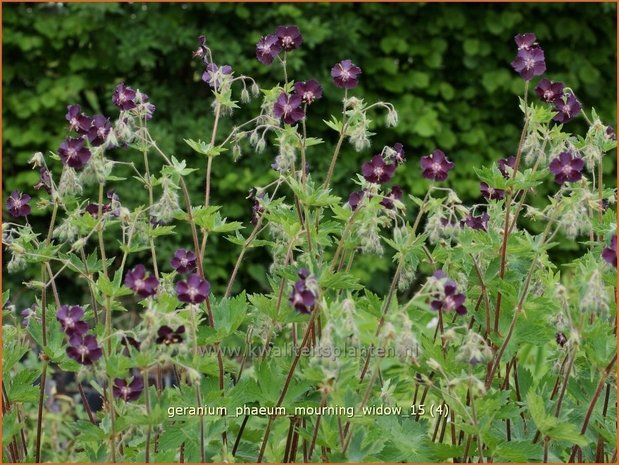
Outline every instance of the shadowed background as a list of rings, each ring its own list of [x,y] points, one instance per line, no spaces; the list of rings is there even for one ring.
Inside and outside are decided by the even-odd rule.
[[[448,182],[465,202],[479,201],[479,185],[472,168],[515,153],[522,119],[516,104],[524,83],[509,65],[515,54],[514,34],[534,31],[545,51],[549,79],[563,81],[574,90],[588,112],[593,105],[605,123],[616,125],[616,5],[610,4],[153,4],[3,4],[3,195],[18,189],[32,194],[39,175],[26,164],[34,152],[55,150],[66,135],[65,106],[77,102],[87,114],[102,113],[115,119],[118,114],[110,99],[115,85],[122,81],[147,93],[157,108],[150,128],[163,149],[202,171],[187,178],[196,205],[203,202],[203,161],[183,143],[183,138],[209,139],[212,125],[210,90],[200,79],[204,66],[192,57],[198,34],[205,34],[216,63],[231,65],[237,74],[246,73],[268,88],[283,80],[279,66],[264,66],[255,59],[255,42],[282,24],[298,24],[306,42],[289,56],[289,74],[293,80],[319,79],[326,95],[311,107],[308,123],[309,136],[325,138],[326,144],[310,150],[308,156],[313,175],[323,180],[336,136],[321,121],[340,111],[342,92],[330,82],[329,71],[333,64],[348,57],[363,69],[359,87],[351,93],[368,101],[385,100],[395,104],[401,121],[395,129],[385,129],[385,115],[376,115],[372,148],[360,153],[345,145],[332,182],[336,193],[346,198],[362,162],[387,144],[404,143],[409,162],[393,178],[408,193],[423,195],[427,187],[418,170],[419,157],[441,147],[456,164]],[[212,204],[223,205],[223,216],[249,224],[251,205],[245,198],[250,187],[268,183],[276,177],[270,167],[277,150],[271,145],[260,155],[252,154],[246,145],[242,159],[235,164],[228,155],[214,161]],[[220,293],[240,248],[219,237],[211,237],[206,259],[207,275]],[[236,285],[254,291],[265,287],[269,255],[262,250],[249,252]],[[370,288],[379,291],[386,287],[391,258],[359,257],[360,272],[373,277]],[[179,235],[157,241],[158,255],[166,261],[177,247],[190,247],[189,231],[179,226]],[[130,208],[147,202],[146,190],[136,190],[134,182],[111,185]],[[253,102],[222,121],[219,142],[238,124],[257,114],[257,102]],[[30,306],[28,296],[16,291],[18,283],[30,278],[30,271],[5,276],[5,288],[14,288],[13,301]],[[112,158],[130,160],[142,167],[140,153],[118,149],[107,154]],[[42,232],[48,218],[35,208],[30,221]],[[614,177],[616,158],[606,158],[604,170],[609,181]],[[564,241],[558,253],[569,256],[578,246],[574,241]],[[583,133],[583,121],[569,122],[569,130]],[[538,192],[538,197],[555,188],[549,176],[548,184]],[[77,301],[84,294],[72,283]],[[148,264],[149,253],[134,259]],[[58,177],[60,164],[53,164]],[[109,236],[110,249],[116,239]],[[152,171],[158,167],[154,157]]]

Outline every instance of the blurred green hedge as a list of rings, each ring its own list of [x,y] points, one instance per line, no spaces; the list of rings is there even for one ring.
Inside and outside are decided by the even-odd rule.
[[[457,165],[449,180],[465,201],[479,199],[479,185],[472,168],[515,152],[522,119],[516,105],[524,83],[509,67],[515,53],[514,34],[534,31],[546,52],[549,79],[566,81],[587,108],[593,106],[610,125],[616,122],[616,6],[612,4],[211,4],[3,4],[3,195],[17,188],[29,192],[39,176],[26,165],[33,152],[55,150],[66,134],[65,111],[68,104],[78,102],[87,113],[101,112],[114,118],[117,113],[110,100],[113,87],[122,81],[147,93],[158,108],[151,126],[163,148],[199,168],[203,162],[184,145],[182,138],[207,139],[212,122],[208,86],[200,81],[201,66],[192,56],[198,34],[204,33],[217,63],[232,65],[237,73],[247,73],[269,88],[282,78],[278,66],[266,67],[255,60],[255,43],[261,35],[272,32],[279,24],[297,23],[306,39],[301,49],[290,55],[291,79],[316,78],[323,83],[326,97],[312,106],[307,128],[312,136],[325,138],[328,143],[309,153],[310,168],[321,178],[329,161],[334,135],[321,121],[340,109],[341,91],[330,84],[329,69],[338,61],[349,57],[365,71],[353,95],[395,103],[401,120],[397,128],[385,130],[383,114],[376,118],[371,150],[358,154],[349,146],[343,151],[334,179],[336,192],[345,197],[362,162],[386,144],[404,143],[409,161],[395,176],[407,193],[422,194],[428,185],[419,177],[418,158],[439,146]],[[261,156],[248,153],[236,164],[224,156],[215,160],[213,204],[223,204],[226,216],[247,222],[251,210],[245,194],[251,186],[264,184],[275,176],[269,168],[276,151],[270,147]],[[224,241],[211,243],[212,252],[208,254],[209,277],[220,287],[231,268],[238,248]],[[265,284],[264,268],[269,258],[258,250],[249,255],[239,285]],[[121,198],[133,206],[146,200],[146,193],[129,189],[121,183],[115,187]],[[257,112],[255,103],[225,120],[220,135]],[[196,203],[201,203],[203,178],[196,176],[189,179]],[[177,242],[158,244],[164,256],[190,240],[179,237]],[[369,271],[388,268],[389,259],[367,261]],[[112,157],[140,160],[140,155],[117,149]],[[615,160],[608,158],[604,171],[615,173]],[[571,130],[583,129],[582,122],[572,122]]]

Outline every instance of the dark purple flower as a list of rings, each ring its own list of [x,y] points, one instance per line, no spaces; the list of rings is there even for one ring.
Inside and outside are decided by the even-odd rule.
[[[478,216],[470,215],[462,221],[462,224],[467,226],[473,229],[487,231],[488,224],[489,220],[489,216],[487,212],[483,212],[482,214]]]
[[[518,72],[525,81],[529,81],[535,76],[540,76],[546,71],[546,67],[544,53],[542,49],[538,47],[526,49],[524,48],[519,50],[516,59],[511,63],[514,70]]]
[[[574,182],[580,180],[582,177],[582,170],[584,166],[584,160],[580,157],[572,155],[570,152],[562,152],[550,162],[549,167],[550,171],[555,175],[555,183],[562,184],[566,182]]]
[[[30,319],[36,315],[37,304],[36,303],[32,305],[32,306],[25,309],[20,312],[20,316],[23,318],[22,322],[21,322],[24,327],[28,327],[29,325]]]
[[[197,304],[205,301],[210,292],[210,283],[206,280],[202,278],[197,274],[193,274],[185,281],[179,281],[176,285],[176,291],[179,301],[188,303]]]
[[[31,212],[31,208],[28,202],[31,200],[31,196],[27,194],[17,191],[13,191],[7,200],[6,204],[9,214],[13,217],[24,217],[28,216]]]
[[[112,96],[112,102],[121,110],[125,111],[130,110],[136,107],[136,104],[134,100],[136,95],[136,91],[130,87],[125,85],[124,83],[119,83],[115,89]]]
[[[262,205],[260,199],[256,198],[253,203],[252,208],[251,224],[256,225],[261,215],[264,213],[265,209]]]
[[[567,342],[567,338],[564,334],[563,332],[557,332],[555,337],[556,341],[559,346],[564,347]]]
[[[89,203],[85,208],[85,212],[88,213],[95,218],[97,218],[99,213],[99,204],[97,203]],[[105,204],[101,207],[101,210],[102,214],[109,213],[111,208],[109,204]]]
[[[197,57],[201,58],[206,61],[208,58],[208,49],[206,45],[206,39],[204,35],[200,35],[197,40],[198,44],[198,48],[193,52],[193,57]]]
[[[90,121],[88,121],[88,118],[81,114],[81,109],[79,105],[75,104],[76,105],[67,105],[67,112],[65,116],[66,119],[69,123],[69,129],[78,132],[82,132],[87,131],[90,125]]]
[[[170,262],[172,267],[179,273],[195,272],[196,268],[196,264],[197,258],[195,254],[191,251],[184,249],[177,249],[173,257]]]
[[[313,291],[307,287],[307,280],[309,277],[309,271],[303,267],[298,273],[299,279],[293,286],[289,299],[290,304],[298,311],[301,313],[310,313],[315,303],[316,297]]]
[[[391,190],[390,193],[385,196],[380,202],[380,205],[388,209],[394,209],[394,200],[399,200],[403,197],[403,192],[400,186],[395,185]]]
[[[139,264],[126,274],[124,284],[135,292],[140,296],[145,298],[156,294],[159,283],[158,279],[152,275],[146,277],[145,265]]]
[[[421,158],[420,162],[422,170],[422,174],[425,178],[437,181],[443,181],[447,179],[448,173],[454,167],[454,163],[448,160],[443,151],[437,149],[432,152],[432,154]]]
[[[273,113],[276,118],[282,118],[286,124],[294,124],[303,119],[305,115],[301,107],[301,103],[302,101],[301,96],[293,94],[290,95],[282,92],[273,107]]]
[[[118,378],[114,379],[114,382],[112,388],[114,397],[118,399],[122,399],[127,402],[137,400],[144,389],[144,383],[142,377],[138,376],[135,376],[129,385],[126,380]]]
[[[295,94],[300,96],[303,103],[308,105],[312,104],[316,100],[322,98],[322,89],[318,81],[314,80],[309,80],[304,82],[296,82],[294,88]]]
[[[481,182],[480,187],[481,195],[485,198],[491,200],[498,200],[503,199],[505,194],[504,190],[492,188],[486,182]]]
[[[44,167],[40,168],[39,182],[33,186],[35,190],[43,189],[49,193],[51,193],[52,185],[51,176],[49,170]]]
[[[282,47],[281,47],[279,38],[275,35],[268,35],[261,38],[256,45],[256,56],[258,60],[262,63],[266,65],[272,64],[273,60],[281,51]]]
[[[560,123],[566,123],[580,114],[582,108],[581,104],[572,92],[567,93],[569,94],[558,97],[554,102],[554,109],[558,114],[554,116],[553,120]]]
[[[139,352],[140,348],[140,342],[136,339],[130,336],[124,335],[123,335],[121,340],[121,344],[127,347],[127,350],[130,346],[132,347]],[[127,355],[129,355],[128,350],[126,354]]]
[[[63,141],[58,150],[58,154],[60,157],[63,164],[75,169],[76,170],[81,170],[91,158],[91,153],[89,149],[84,146],[84,140],[81,138],[68,138]]]
[[[298,48],[303,42],[303,38],[298,27],[296,26],[279,26],[275,33],[279,40],[280,46],[286,51],[291,51]]]
[[[395,155],[393,155],[393,160],[397,166],[406,162],[404,146],[400,143],[396,143],[395,145],[394,143],[393,150],[395,151]]]
[[[351,60],[347,59],[340,62],[333,66],[331,70],[331,75],[336,86],[342,88],[348,89],[356,87],[358,84],[358,77],[362,72],[361,68],[353,64]]]
[[[348,199],[348,203],[353,211],[357,209],[365,194],[365,192],[363,191],[355,191],[350,194]]]
[[[109,119],[102,115],[97,115],[92,118],[92,122],[90,128],[88,129],[87,136],[90,142],[94,146],[99,146],[103,144],[107,138],[110,132],[112,127],[110,123]]]
[[[606,137],[611,140],[617,140],[617,139],[614,127],[613,127],[609,125],[606,130]]]
[[[564,85],[562,82],[552,82],[547,79],[541,79],[535,89],[536,93],[541,100],[547,103],[551,103],[563,95]]]
[[[156,344],[162,344],[169,345],[179,343],[183,341],[183,335],[185,332],[185,326],[183,325],[180,326],[175,330],[168,326],[164,325],[158,329],[158,336],[156,340]]]
[[[504,178],[509,179],[510,175],[510,174],[507,169],[507,167],[511,168],[513,170],[515,166],[516,158],[515,156],[509,156],[508,158],[504,159],[500,159],[497,163],[499,171],[500,171]]]
[[[458,315],[463,315],[467,313],[467,310],[464,304],[466,298],[463,293],[458,293],[456,283],[448,279],[444,284],[443,287],[444,292],[442,296],[436,295],[434,299],[431,303],[431,308],[437,311],[444,311],[442,312],[455,311]],[[444,273],[438,278],[439,279],[444,279]]]
[[[82,321],[84,314],[83,308],[79,306],[74,306],[70,307],[67,305],[62,305],[58,310],[56,316],[57,320],[61,323],[63,329],[68,336],[73,336],[74,334],[83,335],[87,333],[89,329],[88,324],[84,321]]]
[[[396,164],[387,164],[381,155],[374,155],[371,160],[362,165],[362,173],[364,177],[368,182],[381,184],[389,181],[394,175],[396,168]]]
[[[83,365],[90,365],[97,361],[102,355],[102,350],[98,345],[96,337],[93,335],[83,335],[76,333],[71,336],[69,340],[69,346],[66,350],[67,355],[74,360]]]
[[[610,243],[608,247],[604,248],[602,252],[602,258],[609,264],[616,268],[617,268],[617,234],[613,235]]]
[[[223,81],[225,75],[232,75],[232,67],[228,65],[224,65],[220,67],[214,63],[209,63],[207,66],[205,71],[202,76],[202,80],[208,84],[212,88],[216,89],[220,87]]]
[[[536,41],[536,37],[534,33],[522,33],[524,34],[519,34],[514,37],[514,40],[518,46],[518,50],[527,50],[538,47],[538,45]]]

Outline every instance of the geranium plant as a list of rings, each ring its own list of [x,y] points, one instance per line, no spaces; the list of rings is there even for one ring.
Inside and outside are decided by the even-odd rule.
[[[5,200],[8,214],[2,227],[7,271],[15,274],[30,265],[40,267],[40,279],[24,282],[32,306],[22,311],[10,303],[15,289],[4,289],[3,364],[3,457],[5,461],[155,462],[308,462],[323,461],[452,462],[559,461],[616,462],[616,190],[603,184],[602,159],[615,155],[616,132],[580,101],[567,83],[550,82],[543,50],[533,33],[517,34],[513,68],[526,83],[519,104],[523,116],[521,134],[511,153],[490,166],[478,167],[479,203],[466,206],[446,181],[462,161],[438,147],[430,154],[417,154],[395,141],[392,146],[372,147],[372,118],[386,118],[387,126],[398,125],[397,109],[387,101],[368,102],[354,95],[363,82],[363,71],[350,57],[332,65],[330,82],[318,83],[310,73],[292,77],[286,61],[304,43],[300,28],[288,24],[259,39],[255,49],[258,62],[281,69],[281,82],[270,88],[216,60],[204,35],[192,55],[204,65],[201,84],[212,89],[213,125],[205,140],[186,139],[187,149],[203,159],[203,170],[189,169],[183,155],[167,153],[151,136],[151,126],[157,124],[156,98],[120,82],[111,97],[118,114],[87,116],[77,104],[67,106],[67,138],[54,151],[36,153],[30,162],[41,175],[34,192],[14,192]],[[213,205],[211,176],[219,157],[240,157],[248,148],[273,166],[272,182],[251,189],[246,222],[227,222],[225,205]],[[323,98],[323,86],[339,88],[342,112],[325,122],[333,131],[335,151],[326,155],[321,139],[311,137],[313,105]],[[225,285],[211,287],[208,257],[218,252],[209,239],[219,234],[238,248],[238,258]],[[394,268],[385,296],[369,292],[358,258],[364,255],[392,256]],[[269,290],[241,289],[235,279],[257,247],[270,253]],[[342,199],[332,184],[345,145],[367,153],[367,161],[351,176],[359,187]],[[581,243],[582,256],[558,265],[551,254],[560,236]],[[396,181],[419,169],[428,184],[423,199],[405,193]],[[139,205],[114,193],[114,184],[123,182],[148,191],[148,204]],[[69,301],[59,279],[83,282],[88,292],[80,301]],[[49,226],[36,232],[27,220],[33,208],[50,212]],[[196,203],[185,181],[190,175],[204,178],[204,191]],[[158,258],[158,245],[167,240],[178,246],[170,262]],[[242,119],[245,102],[260,99],[260,114]],[[582,117],[589,126],[585,134],[571,134],[569,122]],[[535,200],[537,185],[555,183],[553,196]],[[330,156],[327,172],[313,171],[313,159]],[[192,232],[190,243],[177,243],[176,230],[185,226]],[[219,131],[221,118],[233,118],[235,126],[228,135]],[[61,378],[73,395],[58,397],[53,388]],[[124,179],[114,173],[118,165],[129,166],[133,177]],[[161,170],[150,170],[154,158],[163,162]],[[118,255],[109,254],[111,240],[118,244]]]

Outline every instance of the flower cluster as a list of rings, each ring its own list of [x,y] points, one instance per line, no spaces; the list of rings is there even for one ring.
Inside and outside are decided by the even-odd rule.
[[[102,355],[102,350],[99,346],[95,335],[88,335],[89,325],[81,319],[84,317],[84,309],[79,306],[74,306],[62,305],[58,310],[56,316],[68,338],[69,345],[66,350],[67,355],[74,360],[83,365],[90,365],[97,361]]]
[[[303,38],[297,26],[280,26],[276,29],[275,33],[261,37],[256,46],[256,56],[259,61],[266,65],[272,64],[273,60],[279,55],[282,50],[289,52],[298,48],[303,42]]]
[[[535,76],[541,76],[546,70],[546,66],[544,52],[537,42],[535,34],[531,33],[517,34],[514,39],[518,47],[517,55],[515,59],[512,63],[512,67],[517,71],[524,80],[529,81]]]
[[[602,257],[607,263],[616,268],[617,268],[617,236],[618,235],[614,234],[611,239],[609,246],[604,248],[602,252]]]
[[[290,304],[300,313],[311,313],[312,310],[316,302],[316,295],[315,293],[308,284],[308,279],[310,275],[309,271],[303,267],[298,273],[299,279],[294,284],[289,299]]]
[[[460,315],[464,315],[467,313],[467,309],[464,303],[466,298],[464,294],[457,292],[457,284],[448,278],[444,271],[438,270],[433,274],[433,278],[438,281],[439,291],[435,294],[431,303],[431,308],[434,310],[444,312],[454,311]]]

